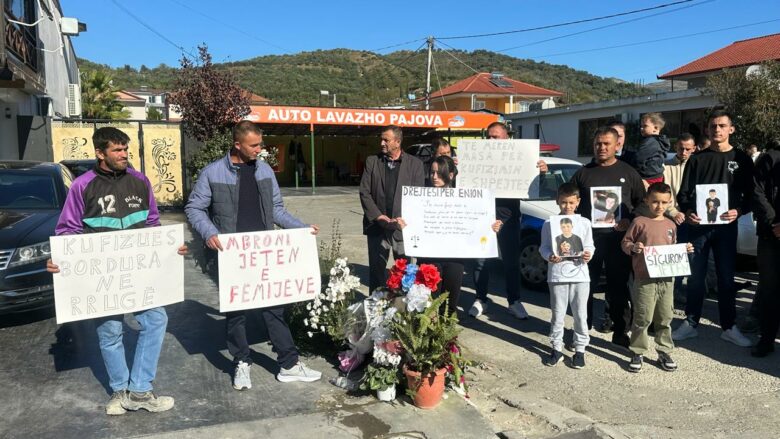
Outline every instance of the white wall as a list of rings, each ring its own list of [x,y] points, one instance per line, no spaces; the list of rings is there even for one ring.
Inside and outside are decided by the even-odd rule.
[[[46,18],[38,25],[39,37],[44,45],[44,61],[46,81],[46,95],[52,99],[51,114],[45,114],[48,109],[42,109],[44,115],[54,116],[58,113],[63,116],[67,116],[68,83],[79,83],[79,72],[74,51],[69,37],[61,34],[59,22],[62,17],[59,11],[50,1],[46,1],[53,16],[53,21]]]
[[[512,122],[513,131],[522,126],[522,138],[533,138],[535,124],[540,124],[544,143],[552,143],[560,145],[560,151],[555,155],[562,158],[578,160],[584,163],[591,161],[591,156],[578,156],[579,120],[613,117],[620,116],[624,122],[637,120],[640,114],[648,112],[658,112],[705,108],[713,107],[717,103],[711,96],[701,96],[698,90],[686,90],[678,92],[666,93],[648,96],[566,106],[548,110],[509,114],[504,117]]]

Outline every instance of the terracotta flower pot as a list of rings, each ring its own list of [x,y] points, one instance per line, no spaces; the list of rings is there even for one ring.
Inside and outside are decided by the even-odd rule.
[[[424,409],[431,409],[436,407],[441,400],[444,392],[445,384],[445,377],[446,369],[442,368],[431,374],[423,378],[419,372],[413,371],[404,366],[403,370],[406,377],[409,389],[415,390],[415,395],[413,399],[415,406]]]

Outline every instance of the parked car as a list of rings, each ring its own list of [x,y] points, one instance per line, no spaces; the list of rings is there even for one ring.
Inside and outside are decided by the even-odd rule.
[[[578,161],[552,157],[543,157],[549,168],[547,173],[540,177],[538,188],[538,197],[521,201],[520,205],[521,215],[520,228],[520,268],[521,282],[527,287],[540,290],[547,288],[547,262],[540,256],[539,249],[541,241],[541,232],[544,222],[552,215],[556,215],[561,211],[556,203],[557,190],[560,185],[569,181],[574,174],[582,165]]]
[[[61,164],[68,168],[75,177],[77,177],[85,173],[94,168],[97,162],[94,158],[92,159],[76,159],[64,160],[60,161]]]
[[[50,255],[49,237],[53,234],[70,186],[74,177],[66,167],[56,163],[21,161],[0,161],[0,314],[47,307],[53,305],[53,277],[46,271],[45,264]]]

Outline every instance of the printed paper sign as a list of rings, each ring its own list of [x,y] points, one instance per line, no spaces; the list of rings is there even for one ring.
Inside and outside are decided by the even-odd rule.
[[[550,224],[551,240],[554,254],[562,258],[581,258],[584,252],[584,247],[582,239],[586,233],[586,224],[581,220],[581,216],[577,215],[559,215],[550,217]]]
[[[615,226],[621,219],[621,211],[620,207],[622,200],[622,191],[620,186],[608,186],[603,187],[593,187],[590,189],[591,211],[591,220],[593,228],[610,228]]]
[[[60,273],[53,274],[54,282],[56,319],[58,324],[75,321],[135,312],[184,301],[184,258],[177,253],[179,247],[184,244],[183,224],[90,234],[50,236],[52,262],[60,267]]]
[[[681,276],[686,276],[691,274],[687,249],[687,243],[679,244],[645,247],[643,253],[648,273],[651,278],[663,278]]]
[[[458,258],[489,258],[498,256],[496,234],[491,228],[495,220],[495,200],[490,190],[482,189],[415,187],[404,186],[402,196],[402,215],[407,225],[403,230],[405,253],[409,256]]]
[[[269,307],[313,299],[320,292],[321,284],[317,246],[315,237],[309,228],[225,234],[218,235],[224,251],[218,252],[220,312]]]
[[[721,219],[720,216],[728,211],[728,184],[696,184],[696,196],[697,214],[701,220],[701,225],[710,224],[727,224],[728,222]]]
[[[539,139],[480,140],[468,139],[463,139],[458,142],[458,174],[456,182],[458,188],[477,188],[490,189],[496,198],[529,198],[538,196],[539,171],[537,165],[539,158]]]

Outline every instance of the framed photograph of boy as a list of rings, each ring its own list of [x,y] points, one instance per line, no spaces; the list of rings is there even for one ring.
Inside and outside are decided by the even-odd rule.
[[[603,186],[601,187],[592,187],[590,190],[590,197],[592,209],[591,212],[591,219],[593,228],[610,228],[615,226],[621,219],[621,212],[620,210],[622,191],[620,186]]]
[[[583,238],[586,232],[585,229],[587,227],[580,215],[558,215],[550,217],[550,224],[551,242],[553,246],[553,251],[555,255],[565,259],[568,258],[578,258],[582,257],[584,251]]]
[[[698,184],[696,187],[696,210],[697,214],[701,220],[700,224],[704,225],[723,224],[729,223],[721,219],[721,215],[728,211],[728,203],[729,197],[727,184]]]

